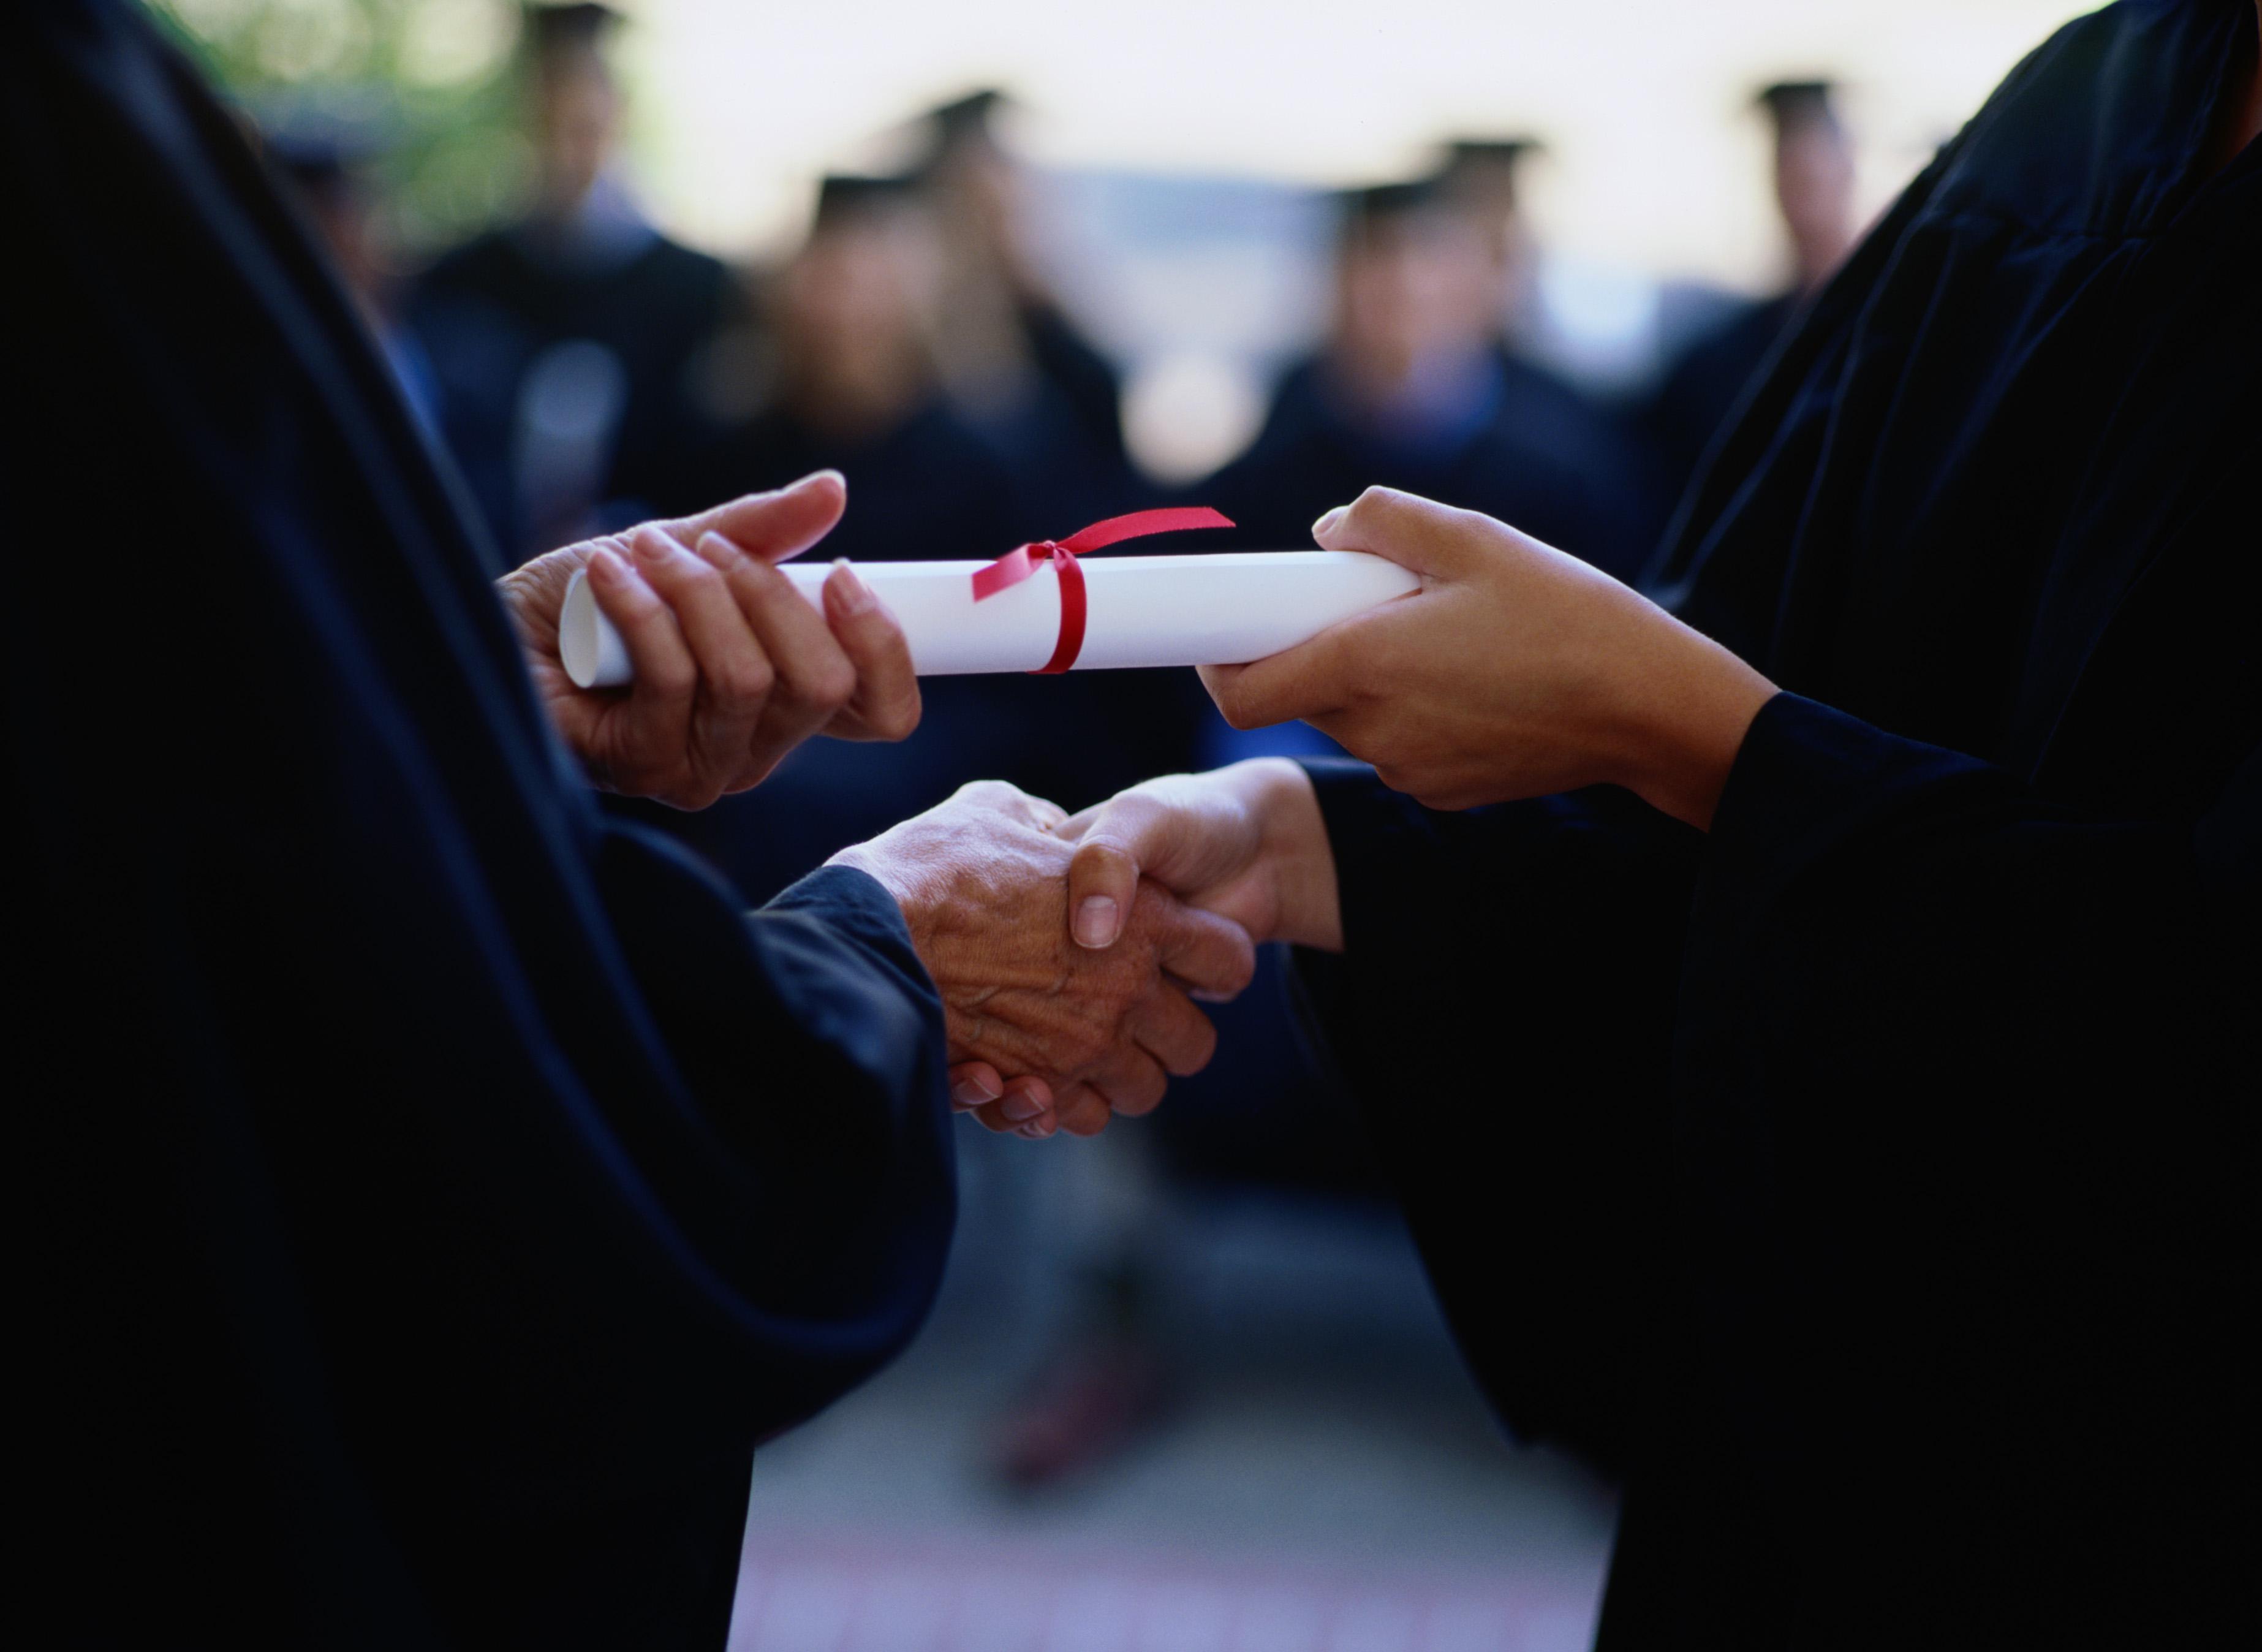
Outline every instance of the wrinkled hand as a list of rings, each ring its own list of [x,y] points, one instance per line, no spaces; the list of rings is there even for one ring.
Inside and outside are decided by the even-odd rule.
[[[1456,809],[1600,783],[1625,785],[1663,811],[1706,826],[1751,720],[1776,689],[1740,660],[1607,575],[1494,519],[1385,488],[1370,488],[1351,506],[1329,512],[1314,529],[1322,547],[1379,553],[1423,575],[1423,588],[1332,628],[1299,647],[1246,666],[1203,667],[1202,676],[1228,723],[1243,729],[1301,718],[1374,765],[1384,782],[1433,807]]]
[[[598,787],[694,810],[760,783],[794,747],[817,732],[848,739],[902,739],[918,723],[920,694],[901,630],[845,561],[826,579],[821,617],[773,566],[810,548],[840,519],[846,487],[837,473],[819,472],[780,492],[749,495],[694,517],[652,523],[558,550],[529,562],[498,582],[551,718]],[[636,671],[630,687],[584,690],[571,683],[558,656],[558,617],[571,575],[586,566],[598,608],[619,630]]]
[[[1142,1115],[1161,1100],[1170,1078],[1199,1071],[1214,1050],[1215,1033],[1189,994],[1228,999],[1247,985],[1254,968],[1253,944],[1236,923],[1185,905],[1150,882],[1129,895],[1119,943],[1099,953],[1070,943],[1066,918],[1072,846],[1055,834],[1065,812],[1000,782],[969,784],[942,804],[832,859],[870,874],[893,894],[944,1003],[955,1102],[990,1127],[1041,1138],[1061,1128],[1078,1135],[1097,1134],[1113,1114]]]

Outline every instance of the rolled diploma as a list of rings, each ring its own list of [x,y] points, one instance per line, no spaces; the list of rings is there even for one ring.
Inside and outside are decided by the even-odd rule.
[[[1087,587],[1087,631],[1076,670],[1246,663],[1296,646],[1329,626],[1419,588],[1418,575],[1369,553],[1314,551],[1096,557],[1079,561]],[[916,672],[923,675],[1034,671],[1051,659],[1058,636],[1060,605],[1057,575],[1051,566],[977,604],[970,579],[986,562],[860,562],[856,570],[903,626]],[[570,583],[560,617],[559,655],[573,682],[583,688],[625,685],[633,675],[626,648],[598,607],[583,574],[576,573]],[[830,565],[788,565],[780,568],[803,598],[821,610],[821,588]]]

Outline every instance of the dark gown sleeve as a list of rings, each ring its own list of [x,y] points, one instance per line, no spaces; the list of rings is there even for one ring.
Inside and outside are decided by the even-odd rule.
[[[1622,1467],[1654,1315],[1673,999],[1698,861],[1699,836],[1613,788],[1455,814],[1429,811],[1381,785],[1363,764],[1308,761],[1337,862],[1346,946],[1340,957],[1297,953],[1310,1027],[1365,1111],[1448,1317],[1473,1370],[1503,1418],[1521,1435],[1568,1444],[1608,1469]]]

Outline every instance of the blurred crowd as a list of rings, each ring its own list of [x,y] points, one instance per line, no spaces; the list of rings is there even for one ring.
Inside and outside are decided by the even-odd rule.
[[[1634,398],[1602,399],[1548,369],[1524,346],[1537,252],[1517,196],[1528,139],[1449,141],[1425,175],[1344,190],[1335,199],[1329,307],[1322,335],[1280,373],[1254,441],[1207,479],[1165,486],[1126,453],[1120,372],[1039,273],[1026,173],[1000,136],[1000,93],[977,92],[924,115],[915,161],[894,173],[825,177],[800,247],[774,267],[740,271],[669,239],[642,212],[618,165],[624,95],[609,55],[620,19],[602,4],[530,9],[521,65],[537,175],[530,209],[413,271],[399,269],[377,243],[372,147],[342,129],[282,122],[266,135],[434,439],[447,451],[501,553],[513,562],[574,539],[837,468],[850,482],[848,516],[820,552],[866,559],[987,558],[1126,510],[1176,501],[1215,506],[1238,525],[1211,545],[1298,546],[1320,513],[1381,483],[1498,516],[1624,578],[1637,581],[1686,483],[1804,297],[1826,278],[1852,241],[1853,157],[1827,83],[1781,83],[1761,91],[1792,277],[1781,293],[1727,306]],[[1317,1198],[1378,1198],[1352,1126],[1303,1064],[1275,970],[1222,1014],[1221,1057],[1132,1140],[1115,1131],[1088,1152],[1117,1156],[1059,1250],[1079,1285],[1048,1361],[998,1436],[996,1468],[1014,1482],[1041,1485],[1106,1461],[1164,1410],[1171,1383],[1164,1310],[1133,1236],[1165,1187],[1292,1187]],[[695,817],[641,810],[725,870],[753,900],[976,776],[1000,776],[1075,809],[1149,775],[1325,743],[1307,731],[1227,730],[1187,673],[1081,673],[1034,686],[1016,679],[931,679],[921,731],[897,747],[812,742],[760,788]]]

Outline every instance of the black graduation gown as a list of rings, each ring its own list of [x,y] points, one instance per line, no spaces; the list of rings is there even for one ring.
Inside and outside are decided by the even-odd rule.
[[[8,675],[10,1109],[23,1266],[10,1344],[18,1387],[16,1614],[47,1645],[720,1647],[754,1443],[819,1409],[905,1343],[937,1287],[954,1207],[940,1008],[890,899],[861,874],[825,870],[759,913],[665,842],[604,819],[548,731],[474,538],[351,307],[223,113],[124,4],[57,0],[18,18],[0,67],[0,212],[23,238],[4,343],[11,401],[39,411],[3,447],[11,585]]]
[[[1616,573],[1630,574],[1652,547],[1641,536],[1642,500],[1630,456],[1606,424],[1567,386],[1504,350],[1492,363],[1500,382],[1488,415],[1452,440],[1416,446],[1389,439],[1346,415],[1326,384],[1326,364],[1317,358],[1300,363],[1283,378],[1259,435],[1248,451],[1187,495],[1226,512],[1239,526],[1230,543],[1254,548],[1308,547],[1310,525],[1327,508],[1348,502],[1370,485],[1390,486],[1517,522],[1537,536]]]
[[[1456,815],[1428,814],[1351,764],[1315,766],[1342,876],[1347,953],[1301,962],[1334,1051],[1360,1093],[1468,1359],[1513,1428],[1570,1441],[1624,1474],[1627,1502],[1600,1636],[1603,1647],[2249,1645],[2262,1638],[2254,1566],[2257,1032],[2262,901],[2261,420],[2262,145],[2206,179],[2194,160],[2256,50],[2247,0],[2125,4],[2070,25],[2018,69],[1827,286],[1714,459],[1658,573],[1661,589],[1787,688],[1752,727],[1708,836],[1608,790]]]

